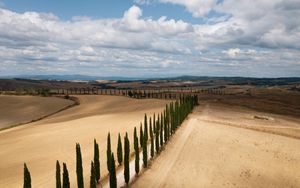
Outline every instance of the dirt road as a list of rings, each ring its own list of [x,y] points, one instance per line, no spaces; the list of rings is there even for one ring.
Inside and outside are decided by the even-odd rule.
[[[263,114],[243,108],[236,108],[227,106],[226,110],[221,106],[207,105],[199,106],[195,111],[176,133],[160,156],[153,162],[151,167],[134,183],[132,187],[185,187],[189,188],[196,187],[281,187],[300,187],[300,140],[294,138],[253,130],[242,128],[244,125],[251,126],[254,124],[264,126],[271,126],[272,123],[266,120],[251,118],[254,114],[265,115],[270,117],[270,114]],[[287,118],[283,116],[272,116],[273,120],[277,123],[276,126],[288,128],[300,127],[299,120]],[[278,124],[283,121],[286,124]]]

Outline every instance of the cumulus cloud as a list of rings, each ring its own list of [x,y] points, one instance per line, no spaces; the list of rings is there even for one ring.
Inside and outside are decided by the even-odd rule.
[[[182,5],[195,17],[205,17],[212,10],[221,14],[212,19],[207,17],[208,23],[192,24],[182,20],[175,20],[162,15],[159,19],[144,18],[142,9],[135,5],[126,10],[121,18],[109,19],[94,19],[84,16],[75,16],[69,21],[62,20],[54,14],[31,12],[18,13],[2,8],[0,12],[0,28],[5,28],[0,30],[0,74],[53,73],[69,74],[74,73],[102,75],[115,75],[127,73],[133,76],[144,76],[168,74],[231,75],[258,76],[270,76],[299,75],[300,69],[300,27],[298,19],[300,15],[298,10],[299,2],[295,0],[279,1],[280,0],[255,1],[251,2],[244,0],[237,1],[231,0],[226,0],[219,2],[211,0],[207,1],[199,0],[184,1],[178,0],[159,0],[160,2]],[[143,4],[149,1],[138,1]]]
[[[187,10],[193,14],[193,16],[198,17],[202,17],[209,13],[214,7],[217,3],[217,1],[215,0],[160,0],[160,2],[164,3],[168,3],[180,5],[185,6]]]
[[[250,3],[246,0],[235,1],[233,0],[226,0],[217,6],[215,10],[228,14],[232,16],[228,23],[228,28],[236,28],[243,32],[234,38],[236,43],[271,48],[294,48],[299,49],[300,36],[299,38],[300,30],[300,25],[298,19],[300,16],[300,10],[294,7],[300,7],[300,1],[288,0],[284,1],[278,0],[254,1]]]

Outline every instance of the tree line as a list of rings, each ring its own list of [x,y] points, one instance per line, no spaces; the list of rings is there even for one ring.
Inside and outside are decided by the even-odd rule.
[[[153,116],[148,119],[148,117],[145,113],[144,122],[140,124],[139,131],[139,136],[138,138],[137,127],[134,127],[133,139],[135,167],[135,173],[137,176],[140,172],[140,152],[141,150],[143,167],[147,169],[149,160],[151,160],[163,150],[164,146],[168,142],[170,138],[188,115],[198,103],[198,99],[197,96],[188,96],[167,104],[164,110],[159,114],[153,114]],[[109,184],[111,188],[117,188],[116,161],[119,166],[124,165],[124,179],[126,184],[128,185],[130,178],[130,143],[127,131],[122,141],[121,134],[118,134],[117,150],[116,157],[111,148],[111,138],[110,133],[108,133],[107,140],[107,148],[106,152],[107,158],[107,169],[109,173]],[[90,173],[90,187],[95,188],[100,181],[101,176],[100,171],[99,146],[95,138],[94,141],[94,157],[91,162]],[[66,163],[63,163],[62,175],[59,161],[56,161],[56,188],[69,188],[70,186],[69,175]],[[81,149],[79,143],[76,143],[76,166],[77,184],[78,188],[84,188],[84,181]],[[24,164],[24,181],[23,188],[31,188],[31,176],[26,164]],[[150,150],[150,156],[148,156],[148,145]]]

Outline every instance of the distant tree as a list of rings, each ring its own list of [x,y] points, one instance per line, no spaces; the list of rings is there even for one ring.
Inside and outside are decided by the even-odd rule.
[[[77,182],[78,188],[82,188],[84,187],[83,174],[82,159],[81,151],[79,143],[77,143],[76,146],[76,168],[77,178]]]
[[[139,146],[137,134],[137,130],[135,126],[134,131],[134,142],[135,158],[135,171],[137,175],[139,172]]]
[[[128,94],[129,97],[133,97],[133,95],[134,95],[132,91],[129,91]]]
[[[96,188],[97,181],[96,180],[95,167],[93,161],[91,161],[91,168],[90,183],[90,188]]]
[[[110,180],[110,188],[117,188],[117,182],[116,171],[115,162],[114,155],[115,154],[111,153],[110,162],[110,168],[109,172]]]
[[[70,188],[69,175],[66,164],[64,162],[63,164],[63,188]]]
[[[122,165],[123,157],[122,145],[120,133],[119,132],[118,138],[117,153],[117,157],[119,165]]]
[[[31,176],[26,164],[25,162],[24,165],[24,181],[23,188],[31,188]]]
[[[61,188],[61,173],[59,161],[57,159],[56,164],[56,188]]]
[[[99,147],[97,141],[96,143],[96,139],[94,139],[94,162],[95,174],[95,178],[98,183],[100,179],[100,166],[99,151]]]
[[[144,137],[142,126],[142,124],[140,124],[140,146],[143,147],[143,143],[144,139],[143,137]]]
[[[111,153],[112,153],[111,150],[111,144],[110,133],[108,133],[107,142],[107,168],[109,172],[110,168],[111,162],[110,163]]]
[[[126,132],[126,135],[124,139],[124,177],[126,184],[128,184],[130,177],[130,170],[129,163],[130,147],[130,143],[128,138],[128,134]]]

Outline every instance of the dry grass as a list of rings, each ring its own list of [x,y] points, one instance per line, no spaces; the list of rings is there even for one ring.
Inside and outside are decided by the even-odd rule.
[[[140,121],[143,121],[144,113],[151,114],[160,112],[169,101],[157,100],[137,100],[124,97],[102,96],[78,96],[81,104],[69,109],[37,122],[17,127],[0,132],[0,169],[6,169],[0,171],[0,187],[21,187],[23,180],[23,163],[26,162],[31,172],[33,187],[55,187],[55,164],[56,160],[67,163],[70,175],[71,187],[75,187],[76,183],[75,164],[75,142],[81,143],[85,181],[85,185],[89,186],[90,166],[90,162],[93,158],[93,139],[96,138],[99,144],[100,150],[101,172],[103,177],[106,172],[106,141],[107,133],[111,132],[113,152],[116,148],[117,134],[119,133],[124,134],[127,130],[131,141],[134,126],[139,126]]]
[[[0,96],[0,129],[8,128],[8,127],[37,120],[43,117],[56,112],[73,104],[73,101],[67,100],[61,98],[53,97],[48,97],[26,96]]]

